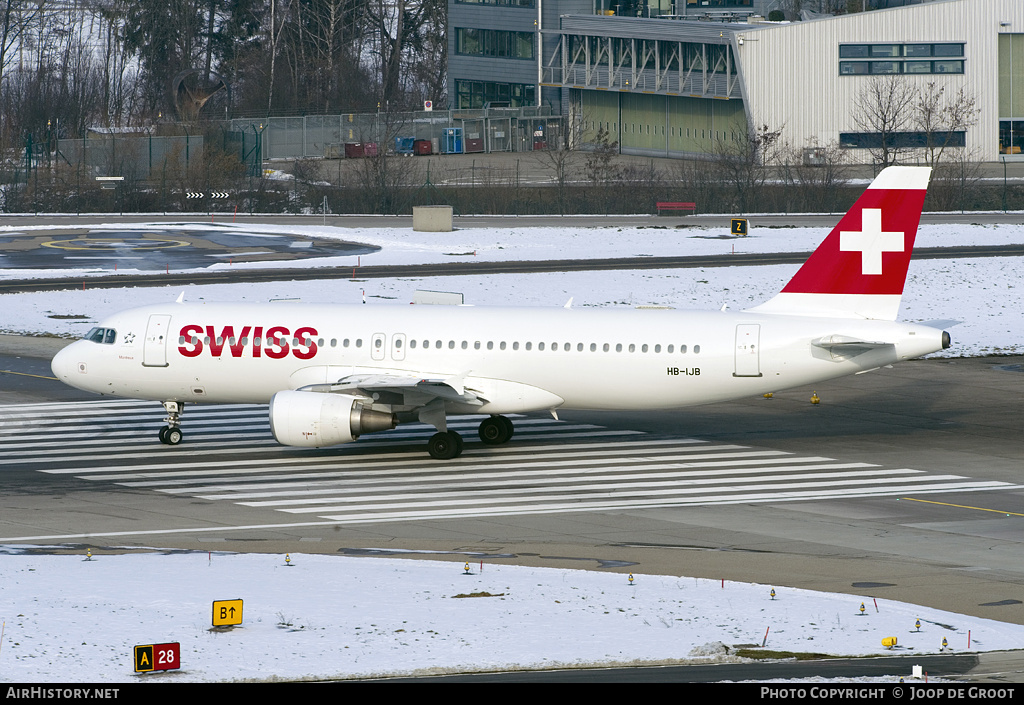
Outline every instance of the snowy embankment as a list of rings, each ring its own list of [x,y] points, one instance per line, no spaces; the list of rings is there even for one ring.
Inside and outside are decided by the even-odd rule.
[[[6,623],[0,670],[7,682],[134,682],[132,652],[134,645],[179,642],[182,668],[158,678],[176,681],[289,680],[662,662],[736,661],[735,647],[849,655],[931,654],[941,651],[943,638],[954,652],[1014,649],[1024,642],[1024,627],[883,600],[778,587],[768,586],[679,577],[614,573],[514,566],[470,560],[468,575],[462,562],[302,555],[255,555],[204,552],[124,555],[27,555],[12,547],[0,563],[0,611]],[[243,599],[243,625],[226,631],[212,629],[212,601]],[[897,648],[887,650],[880,641],[895,635]]]

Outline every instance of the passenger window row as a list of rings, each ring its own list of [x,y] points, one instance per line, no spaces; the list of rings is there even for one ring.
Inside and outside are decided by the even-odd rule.
[[[574,347],[573,343],[517,342],[474,341],[471,346],[475,350],[513,350],[563,352],[577,351],[606,352],[650,353],[685,354],[690,351],[686,344],[675,345],[622,343],[576,343]],[[455,340],[439,341],[409,339],[408,347],[412,349],[419,347],[424,350],[431,349],[468,350],[471,342],[464,340],[459,343]],[[117,333],[112,329],[93,328],[85,338],[97,342],[113,343]],[[312,344],[310,337],[294,338],[280,341],[293,346]],[[340,341],[343,348],[353,347],[361,348],[364,341],[360,338],[352,340],[347,338]],[[196,344],[201,341],[197,336],[185,337],[180,335],[178,344]],[[236,338],[232,337],[226,339],[218,337],[213,340],[217,346],[227,343],[230,347],[236,345]],[[266,339],[254,338],[252,342],[254,346],[262,346]],[[402,348],[402,338],[396,338],[393,343],[396,349]],[[700,345],[693,345],[692,354],[699,354],[701,350]],[[375,348],[382,348],[383,341],[379,338],[374,341]],[[249,338],[245,337],[239,341],[242,346],[249,346]],[[329,339],[330,347],[337,347],[338,339]],[[209,345],[212,339],[208,336],[201,339],[204,344]],[[326,339],[318,338],[317,347],[323,347]]]
[[[224,338],[220,336],[212,339],[208,336],[201,338],[193,335],[188,338],[179,335],[179,346],[188,343],[194,345],[201,341],[206,345],[210,344],[211,340],[217,345],[227,344],[233,347],[237,342],[243,346],[248,346],[250,341],[249,337],[244,337],[239,340],[234,337]],[[308,336],[303,338],[293,338],[282,337],[279,341],[292,346],[309,345],[313,342]],[[252,338],[252,344],[258,348],[266,342],[266,338]],[[316,341],[318,347],[324,347],[325,341],[322,337]],[[336,347],[337,339],[330,339],[330,347]],[[356,347],[361,347],[362,339],[356,339]],[[343,342],[344,347],[348,347],[350,342],[347,338]]]
[[[563,343],[555,342],[548,344],[544,342],[515,342],[474,341],[471,346],[475,350],[485,349],[492,350],[497,349],[503,351],[509,348],[514,351],[520,350],[520,346],[527,351],[560,351],[569,352],[574,349],[578,352],[590,351],[615,352],[668,353],[675,353],[677,349],[675,345],[650,344],[596,343],[585,344],[581,342],[574,345],[568,342]],[[471,342],[464,340],[458,343],[454,340],[445,341],[439,340],[434,341],[423,340],[421,346],[424,350],[429,348],[440,349],[446,347],[453,350],[457,347],[463,350],[468,350]],[[684,354],[688,352],[688,345],[678,345],[678,353]],[[409,348],[417,348],[417,340],[413,339],[409,340]],[[700,354],[700,345],[694,345],[691,351],[695,354]],[[395,347],[399,347],[397,340]]]

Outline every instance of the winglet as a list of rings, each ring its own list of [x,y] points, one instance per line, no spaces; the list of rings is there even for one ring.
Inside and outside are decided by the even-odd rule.
[[[889,167],[881,172],[780,293],[768,302],[749,310],[763,313],[896,320],[931,170],[927,167]]]

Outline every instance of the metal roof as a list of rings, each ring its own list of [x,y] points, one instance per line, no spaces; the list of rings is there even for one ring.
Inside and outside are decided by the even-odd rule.
[[[742,23],[664,19],[635,18],[614,16],[584,15],[565,15],[560,18],[560,29],[552,32],[559,34],[597,36],[628,39],[633,38],[642,39],[710,44],[730,44],[735,34],[756,30],[758,26]]]

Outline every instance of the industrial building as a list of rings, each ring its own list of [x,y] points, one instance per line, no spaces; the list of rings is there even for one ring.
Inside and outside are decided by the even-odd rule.
[[[704,0],[654,0],[628,6],[629,16],[610,0],[449,0],[449,91],[452,108],[480,108],[490,105],[550,105],[578,127],[582,143],[591,142],[601,127],[622,153],[675,157],[715,154],[722,144],[764,126],[780,133],[788,144],[798,147],[840,145],[854,161],[868,161],[879,136],[858,119],[857,108],[872,81],[896,80],[919,94],[930,85],[948,100],[962,90],[974,103],[977,113],[969,126],[953,135],[951,145],[965,148],[975,161],[1019,160],[1024,149],[1024,4],[1018,0],[942,0],[794,22],[769,22],[759,15],[777,3]],[[928,139],[916,125],[903,125],[894,136],[903,147],[921,146]]]

